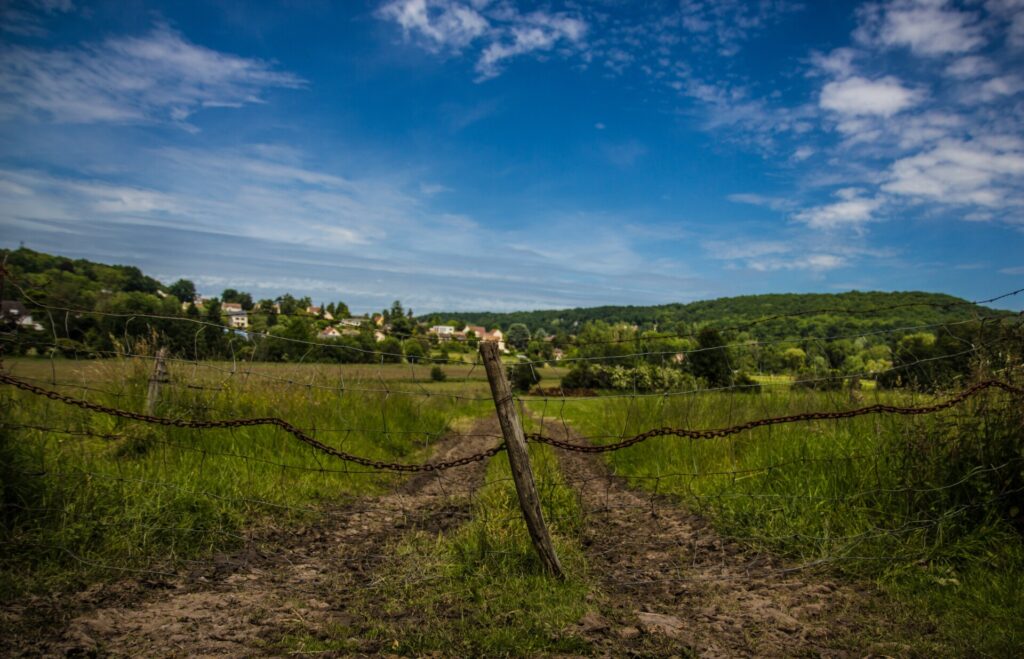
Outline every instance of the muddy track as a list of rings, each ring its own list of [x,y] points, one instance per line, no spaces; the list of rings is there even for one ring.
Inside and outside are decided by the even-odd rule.
[[[892,649],[856,647],[873,635],[858,622],[867,618],[860,613],[873,595],[817,574],[787,571],[787,566],[771,556],[750,553],[719,537],[703,519],[662,498],[629,489],[623,480],[610,475],[600,457],[560,451],[558,456],[565,479],[576,489],[585,514],[583,539],[590,572],[600,590],[600,615],[590,615],[579,622],[576,632],[590,640],[596,649],[614,655],[732,657],[869,656],[875,652],[888,654]],[[561,423],[547,423],[544,432],[579,443],[585,441]]]
[[[290,629],[335,629],[353,622],[346,611],[355,591],[373,586],[375,569],[385,557],[381,553],[403,534],[417,529],[439,534],[460,525],[470,516],[470,496],[482,484],[487,462],[479,462],[440,473],[424,473],[409,479],[389,494],[366,498],[337,510],[328,510],[316,526],[277,534],[273,543],[249,548],[232,557],[221,557],[179,577],[165,580],[129,580],[93,589],[76,597],[77,611],[58,629],[40,629],[38,638],[7,639],[0,647],[4,654],[93,654],[117,656],[188,656],[280,654],[277,645]],[[499,440],[481,434],[501,436],[496,417],[477,421],[468,435],[449,435],[435,446],[432,460],[454,459],[484,450]],[[372,643],[364,651],[374,652]]]

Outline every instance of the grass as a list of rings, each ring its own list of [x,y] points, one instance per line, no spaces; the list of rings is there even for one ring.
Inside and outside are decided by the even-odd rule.
[[[892,596],[907,622],[935,630],[926,634],[929,654],[1008,656],[1024,652],[1024,639],[1019,622],[1024,615],[1024,549],[1014,522],[1020,495],[1014,488],[1024,471],[1024,425],[1019,407],[1003,394],[989,393],[956,410],[929,417],[868,416],[832,422],[806,422],[749,431],[728,438],[706,441],[658,438],[607,455],[609,466],[635,486],[671,495],[713,519],[719,532],[751,546],[781,554],[799,564],[820,561],[854,579],[870,579]],[[845,392],[829,393],[768,387],[763,394],[718,393],[646,398],[574,399],[559,410],[577,429],[601,443],[663,425],[702,428],[726,426],[761,417],[852,407]],[[905,393],[868,391],[863,403],[923,404],[934,399]]]
[[[544,573],[525,528],[505,454],[490,461],[485,484],[472,499],[472,519],[449,535],[436,537],[420,532],[405,535],[390,551],[391,557],[378,572],[380,584],[355,605],[363,614],[364,636],[377,639],[384,651],[415,655],[437,652],[450,656],[528,656],[540,653],[584,653],[589,648],[583,640],[563,632],[587,611],[587,569],[577,537],[584,520],[574,492],[564,483],[551,449],[532,445],[530,452],[544,512],[567,577],[563,582]],[[350,631],[346,629],[335,639],[291,637],[285,645],[293,650],[312,651],[326,643],[343,643]]]
[[[0,524],[0,601],[8,601],[25,593],[72,587],[106,574],[134,569],[168,570],[185,560],[236,547],[259,528],[315,517],[323,506],[337,505],[352,497],[377,493],[395,482],[396,475],[359,468],[313,452],[289,434],[269,426],[206,430],[157,427],[89,412],[6,387],[0,389],[0,488],[5,506]],[[213,377],[200,366],[194,370],[171,364],[171,383],[163,387],[157,415],[193,419],[280,416],[308,430],[320,440],[353,454],[379,460],[418,462],[429,456],[430,444],[461,418],[489,412],[490,401],[459,399],[467,383],[449,382],[430,391],[431,396],[387,394],[378,383],[348,372],[346,392],[289,384],[265,378]],[[143,411],[151,362],[139,359],[90,362],[53,362],[63,392],[114,407]],[[19,360],[10,370],[21,377],[52,376],[49,360]],[[305,383],[322,384],[323,372],[303,372]],[[299,375],[294,367],[271,369],[280,375]],[[469,383],[470,392],[481,384]]]

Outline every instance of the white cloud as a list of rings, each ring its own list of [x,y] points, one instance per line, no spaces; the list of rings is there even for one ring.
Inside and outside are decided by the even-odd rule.
[[[946,0],[893,0],[885,4],[870,4],[861,9],[862,22],[855,35],[862,43],[892,47],[906,47],[917,55],[929,57],[970,52],[982,46],[985,42],[982,25],[977,13],[959,10]]]
[[[793,244],[785,241],[741,241],[737,240],[723,241],[707,241],[702,244],[703,249],[715,258],[725,260],[734,260],[758,258],[770,255],[785,254],[791,252],[794,248]]]
[[[806,209],[798,213],[793,217],[798,221],[806,224],[811,228],[828,230],[851,226],[856,228],[873,219],[875,213],[885,202],[879,197],[871,198],[864,196],[865,191],[858,188],[845,188],[836,192],[839,201],[824,205]]]
[[[402,28],[403,34],[428,50],[458,52],[479,41],[483,49],[475,66],[479,81],[498,76],[507,60],[531,53],[545,53],[564,46],[574,47],[582,41],[588,29],[587,22],[576,16],[539,10],[523,14],[513,5],[502,3],[493,6],[488,2],[468,2],[464,0],[393,0],[384,4],[376,13],[379,19],[392,21]]]
[[[0,5],[0,31],[27,37],[42,37],[49,33],[45,26],[45,19],[57,13],[67,13],[74,10],[74,4],[69,0],[7,0]]]
[[[928,151],[898,160],[890,168],[883,189],[891,193],[922,200],[952,204],[961,204],[1000,208],[1011,203],[1020,204],[1019,191],[1024,181],[1024,143],[1011,135],[977,140],[947,140]]]
[[[635,140],[630,140],[620,143],[603,145],[602,150],[607,160],[617,167],[623,168],[627,168],[633,165],[648,152],[647,147],[641,143]]]
[[[809,158],[815,154],[815,149],[808,146],[801,146],[794,151],[790,159],[796,162],[801,162]]]
[[[737,193],[728,195],[727,199],[734,202],[766,207],[778,211],[790,210],[794,208],[795,204],[792,200],[784,197],[771,196],[752,193]]]
[[[845,266],[849,263],[845,257],[833,254],[809,254],[787,258],[778,258],[756,259],[748,263],[748,267],[756,271],[765,272],[783,270],[803,270],[815,272],[822,272],[837,269]]]
[[[847,78],[855,74],[854,60],[858,57],[858,52],[851,48],[835,48],[826,55],[815,51],[811,56],[812,72],[817,73],[823,73],[828,76],[836,78]]]
[[[563,44],[570,45],[578,43],[587,32],[587,24],[579,19],[563,15],[554,15],[543,12],[536,12],[523,16],[516,16],[514,23],[508,30],[484,49],[476,65],[476,70],[482,80],[493,77],[501,73],[501,65],[507,60],[529,53],[550,51],[557,45]]]
[[[954,61],[947,67],[945,71],[948,76],[959,79],[970,79],[993,74],[996,70],[995,64],[988,58],[981,56],[967,56]]]
[[[990,102],[1005,97],[1014,96],[1024,90],[1024,78],[1015,74],[1010,74],[992,78],[985,81],[979,86],[977,96],[978,100],[985,102]]]
[[[871,80],[858,76],[839,81],[831,81],[823,87],[819,101],[822,108],[844,115],[859,116],[875,116],[888,117],[918,104],[921,94],[906,87],[896,78],[892,76]]]
[[[750,2],[743,0],[680,0],[678,15],[670,18],[669,23],[678,26],[687,33],[687,42],[703,50],[714,48],[720,56],[731,57],[740,51],[740,44],[756,32],[763,29],[783,16],[802,9],[801,3],[784,1]]]
[[[1024,48],[1024,0],[987,0],[984,5],[989,12],[1007,23],[1006,34],[1007,44],[1014,48]]]
[[[11,46],[0,51],[0,116],[19,115],[36,118],[42,116],[57,122],[71,123],[183,121],[203,107],[233,107],[260,102],[262,93],[273,87],[298,88],[305,83],[293,74],[277,71],[267,62],[215,51],[192,43],[167,26],[159,26],[145,36],[111,38],[101,43],[56,50],[45,50]]]
[[[398,23],[407,37],[421,37],[425,46],[429,49],[449,48],[457,50],[466,46],[489,30],[490,23],[471,6],[462,3],[443,0],[396,0],[383,5],[378,12],[378,16]]]

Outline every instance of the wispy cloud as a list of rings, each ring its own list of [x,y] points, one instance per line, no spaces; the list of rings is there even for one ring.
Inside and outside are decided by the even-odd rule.
[[[904,47],[921,56],[940,56],[974,51],[984,44],[983,27],[978,13],[960,10],[947,0],[894,0],[887,3],[869,3],[860,9],[861,23],[854,36],[857,40],[869,46]]]
[[[159,25],[146,35],[134,37],[115,37],[102,42],[52,50],[10,45],[0,50],[0,116],[42,117],[61,123],[128,123],[175,122],[184,125],[192,114],[205,107],[234,107],[261,102],[263,93],[272,88],[295,88],[303,86],[303,80],[294,74],[277,70],[272,63],[221,52],[192,43],[169,26]]]
[[[588,23],[579,16],[570,13],[538,10],[523,14],[512,4],[453,0],[389,0],[378,9],[377,17],[396,23],[402,29],[404,36],[430,51],[457,53],[472,45],[477,45],[480,49],[475,67],[480,81],[498,76],[508,61],[521,56],[536,53],[545,53],[561,47],[573,48],[580,45],[588,29]]]

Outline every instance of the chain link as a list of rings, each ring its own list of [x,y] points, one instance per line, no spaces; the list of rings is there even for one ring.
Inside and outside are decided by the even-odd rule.
[[[275,417],[248,418],[224,420],[201,421],[160,417],[118,409],[69,396],[34,385],[0,372],[0,382],[55,401],[111,416],[158,425],[192,429],[232,428],[267,425],[277,426],[313,448],[342,460],[374,469],[408,473],[441,471],[488,459],[505,449],[504,443],[482,452],[452,460],[421,464],[391,463],[349,454],[322,443],[285,420]],[[602,453],[623,449],[655,437],[672,436],[693,439],[710,439],[721,438],[756,428],[806,421],[847,419],[870,414],[924,415],[948,409],[957,405],[986,389],[997,388],[1019,397],[1024,397],[1024,389],[998,380],[985,380],[971,386],[947,400],[930,406],[908,407],[878,404],[846,411],[826,412],[811,412],[759,419],[724,428],[698,430],[668,427],[656,428],[612,444],[600,445],[578,444],[535,433],[526,434],[527,440],[552,446],[559,449],[584,453]]]
[[[300,441],[322,452],[342,460],[374,469],[409,473],[442,471],[480,461],[495,455],[506,448],[503,443],[485,451],[453,460],[419,464],[394,463],[375,460],[347,453],[326,445],[283,419],[275,417],[247,418],[224,420],[201,421],[160,417],[110,407],[65,395],[55,391],[36,386],[0,372],[0,382],[55,401],[110,416],[138,421],[155,425],[192,429],[218,429],[270,425],[278,427],[294,436]]]
[[[741,424],[723,428],[700,430],[667,427],[656,428],[615,443],[603,445],[582,445],[545,436],[539,433],[531,433],[526,436],[529,441],[547,444],[560,449],[584,453],[602,453],[623,449],[655,437],[672,436],[693,439],[711,439],[724,437],[760,427],[805,421],[846,419],[871,414],[924,415],[954,407],[985,389],[996,388],[1019,397],[1024,397],[1024,389],[996,380],[986,380],[974,384],[953,397],[935,405],[919,407],[906,407],[878,404],[852,410],[832,412],[813,412],[758,419]]]

